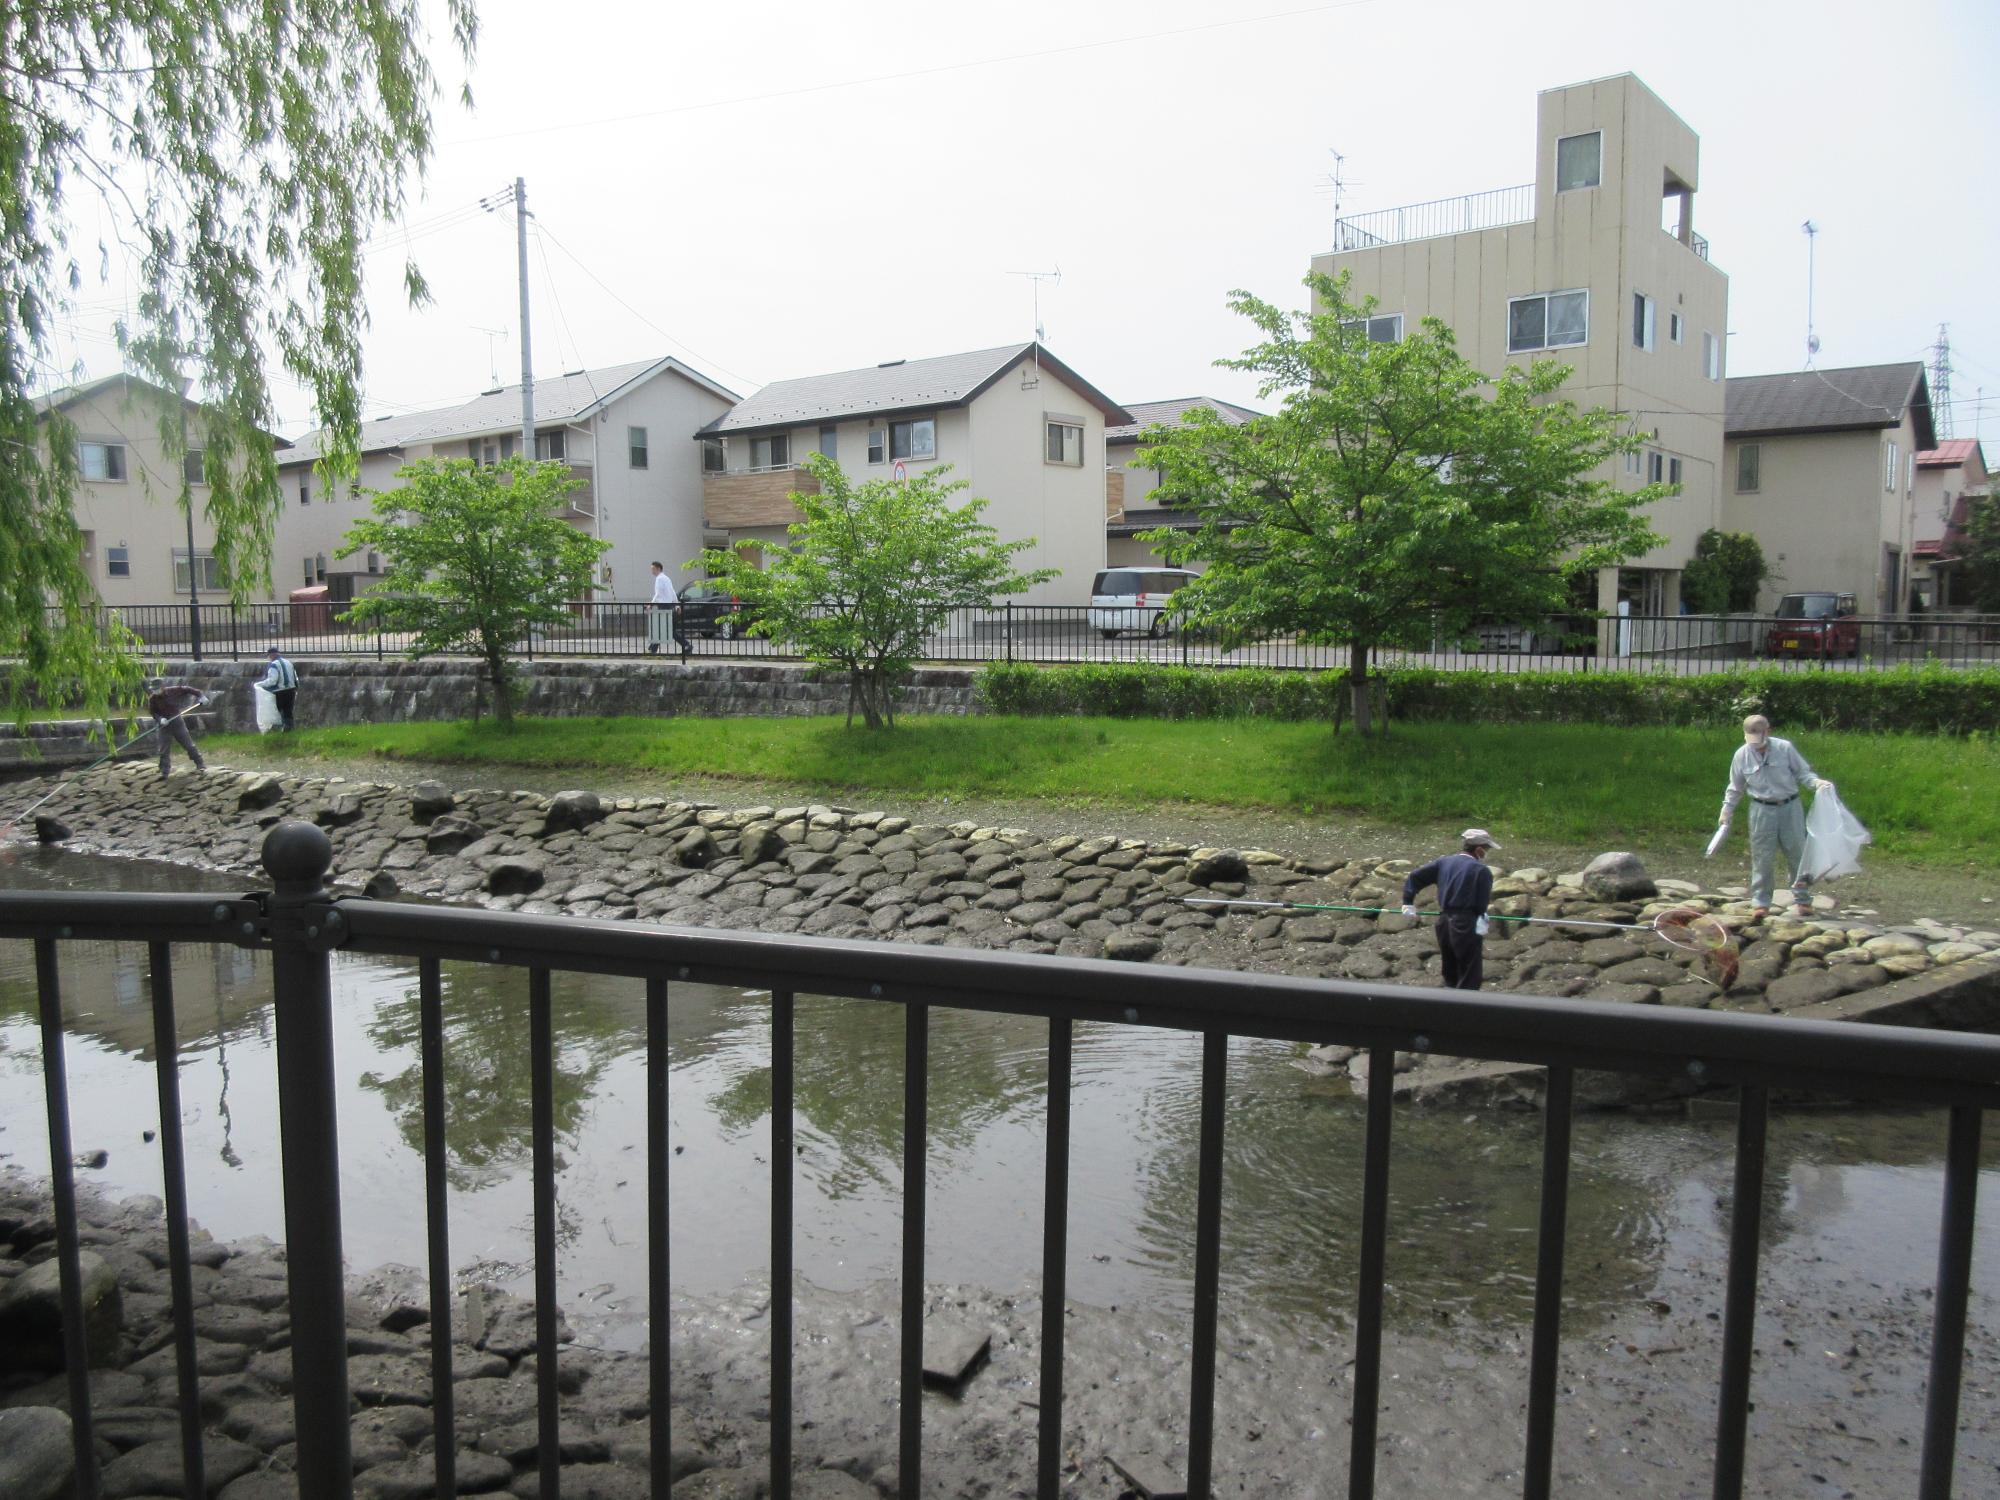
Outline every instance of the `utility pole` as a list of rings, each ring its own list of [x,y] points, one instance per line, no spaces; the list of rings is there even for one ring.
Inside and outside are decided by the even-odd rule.
[[[1936,342],[1933,348],[1933,365],[1930,386],[1930,400],[1936,437],[1941,440],[1953,437],[1951,382],[1951,363],[1947,324],[1940,323]]]
[[[187,450],[187,403],[193,383],[192,377],[183,377],[180,382],[178,418],[181,454],[181,475],[180,498],[186,522],[187,556],[190,608],[190,645],[192,660],[203,660],[203,651],[195,553],[195,536],[192,507],[191,482]]]
[[[517,235],[522,367],[522,457],[530,463],[536,458],[530,333],[527,240],[527,215],[524,177],[517,177],[514,187],[514,196],[517,213]]]

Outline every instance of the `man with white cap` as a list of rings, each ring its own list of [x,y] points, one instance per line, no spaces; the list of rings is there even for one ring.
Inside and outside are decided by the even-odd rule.
[[[1411,872],[1404,882],[1402,915],[1414,918],[1418,913],[1413,901],[1418,891],[1435,884],[1440,911],[1435,927],[1446,987],[1478,991],[1483,981],[1483,939],[1488,929],[1488,912],[1493,884],[1493,872],[1485,863],[1487,851],[1501,847],[1484,828],[1469,828],[1461,835],[1462,851],[1439,858]]]
[[[1833,790],[1833,783],[1818,776],[1791,741],[1771,735],[1769,719],[1755,713],[1743,721],[1744,744],[1733,755],[1718,826],[1727,830],[1737,804],[1747,796],[1751,803],[1749,830],[1752,869],[1751,882],[1752,920],[1768,917],[1774,891],[1776,856],[1781,849],[1793,878],[1792,895],[1796,914],[1802,918],[1812,915],[1808,880],[1799,873],[1806,839],[1806,820],[1801,792]]]

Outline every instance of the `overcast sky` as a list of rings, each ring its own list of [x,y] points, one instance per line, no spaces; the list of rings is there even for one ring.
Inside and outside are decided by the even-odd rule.
[[[674,353],[745,395],[767,381],[1000,344],[1032,336],[1032,285],[1014,272],[1062,269],[1041,291],[1048,346],[1121,402],[1204,394],[1251,401],[1254,388],[1211,362],[1247,343],[1246,326],[1223,305],[1233,286],[1297,306],[1310,255],[1331,243],[1330,147],[1346,154],[1346,210],[1360,212],[1531,181],[1537,90],[1631,70],[1690,125],[1702,143],[1696,222],[1730,281],[1730,373],[1755,375],[1804,365],[1807,218],[1819,225],[1815,308],[1823,368],[1927,357],[1941,321],[1950,325],[1958,434],[1972,435],[1978,386],[2000,438],[2000,309],[1994,292],[2000,209],[1993,171],[2000,8],[1989,0],[1911,0],[1892,8],[1843,0],[1688,0],[1668,5],[1393,0],[1100,3],[1096,0],[868,0],[846,5],[768,0],[704,7],[608,0],[484,0],[471,114],[454,102],[459,69],[440,43],[439,151],[409,219],[409,247],[436,291],[432,307],[412,313],[400,297],[401,235],[386,233],[370,260],[373,324],[366,343],[369,414],[451,404],[520,373],[513,213],[459,213],[522,176],[536,224],[530,242],[534,366],[539,375]],[[79,320],[66,344],[95,376],[117,368],[106,311]],[[296,435],[314,422],[303,392],[279,385],[280,431]]]

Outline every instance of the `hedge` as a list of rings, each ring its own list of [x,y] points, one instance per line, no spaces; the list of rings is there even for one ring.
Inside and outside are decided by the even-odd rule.
[[[1390,718],[1411,721],[1599,723],[1642,725],[1706,725],[1764,712],[1783,730],[1805,728],[1977,735],[2000,727],[2000,668],[1952,669],[1922,666],[1864,671],[1792,671],[1770,668],[1691,676],[1635,672],[1521,672],[1395,668],[1379,673]],[[1347,690],[1347,673],[1132,665],[1035,666],[994,662],[979,677],[979,697],[989,711],[1011,714],[1206,719],[1246,716],[1331,721]]]

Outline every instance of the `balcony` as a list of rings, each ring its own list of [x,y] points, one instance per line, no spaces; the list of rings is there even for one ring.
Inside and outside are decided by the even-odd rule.
[[[704,519],[709,528],[721,530],[788,525],[800,519],[799,511],[789,498],[793,492],[818,494],[819,482],[807,469],[786,466],[755,469],[744,469],[704,474]]]
[[[1334,254],[1483,230],[1532,221],[1534,214],[1535,186],[1532,183],[1335,219]]]
[[[563,520],[594,520],[597,514],[594,489],[594,465],[587,461],[570,461],[568,465],[572,478],[581,481],[578,487],[571,490],[564,497],[564,506],[558,513]]]

